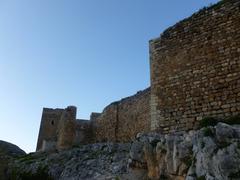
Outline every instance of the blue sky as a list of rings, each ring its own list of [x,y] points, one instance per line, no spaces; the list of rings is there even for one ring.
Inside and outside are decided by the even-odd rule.
[[[28,152],[35,150],[41,115],[43,107],[59,108],[74,105],[78,107],[78,118],[89,118],[90,112],[101,112],[104,107],[112,102],[133,94],[150,85],[148,41],[159,36],[163,30],[205,6],[218,1],[216,0],[114,0],[12,0],[0,0],[0,129],[0,139],[16,144]]]

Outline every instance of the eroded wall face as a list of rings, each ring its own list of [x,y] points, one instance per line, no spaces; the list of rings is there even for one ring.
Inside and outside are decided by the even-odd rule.
[[[61,117],[64,110],[65,109],[56,109],[44,108],[43,110],[41,122],[38,139],[37,148],[36,150],[38,151],[41,150],[41,149],[43,145],[43,140],[50,141],[57,141],[57,131],[59,123],[59,121]]]
[[[196,128],[199,121],[204,117],[212,116],[215,117],[226,117],[240,113],[240,8],[240,1],[236,0],[228,0],[210,8],[202,11],[166,30],[160,38],[150,41],[151,75],[151,130],[160,130],[165,133]]]
[[[76,120],[76,136],[74,141],[74,145],[87,144],[93,143],[94,141],[94,137],[95,139],[92,124],[90,120],[78,120],[80,119]]]
[[[104,109],[101,115],[97,118],[96,123],[96,130],[95,128],[96,134],[96,141],[99,142],[112,141],[116,141],[116,134],[117,120],[117,116],[118,102],[114,103],[113,103]]]
[[[137,133],[142,132],[146,132],[150,130],[150,105],[149,107],[150,99],[150,88],[140,92],[133,96],[123,99],[120,101],[113,103],[104,109],[103,113],[97,119],[95,123],[96,135],[96,140],[101,142],[102,141],[128,142],[135,137]]]
[[[120,101],[118,110],[119,114],[117,133],[117,137],[118,141],[123,142],[128,142],[131,140],[135,139],[136,135],[139,133],[145,132],[149,132],[150,130],[150,88],[147,89],[134,96],[121,101]]]
[[[57,142],[57,149],[62,150],[69,149],[73,146],[76,135],[76,114],[77,108],[73,106],[70,106],[65,109],[65,110],[62,114],[62,115],[59,121],[59,124],[57,132],[58,137]]]

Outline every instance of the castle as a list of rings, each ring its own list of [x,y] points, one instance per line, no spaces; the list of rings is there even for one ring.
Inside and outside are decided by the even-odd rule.
[[[151,87],[139,92],[135,95],[113,103],[106,107],[102,113],[92,113],[90,120],[76,120],[76,107],[68,107],[65,109],[50,109],[44,108],[40,127],[37,150],[66,149],[70,148],[74,145],[96,142],[110,141],[115,142],[126,142],[132,139],[140,132],[158,131],[164,133],[169,133],[194,129],[198,128],[200,119],[201,120],[205,117],[216,117],[220,118],[229,117],[240,113],[240,0],[223,0],[218,3],[210,7],[203,9],[164,31],[159,38],[150,41],[150,58],[151,80]]]

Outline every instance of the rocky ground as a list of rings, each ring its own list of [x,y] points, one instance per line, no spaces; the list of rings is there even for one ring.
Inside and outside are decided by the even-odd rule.
[[[74,180],[106,180],[111,179],[115,180],[120,179],[138,179],[139,177],[138,173],[131,175],[128,170],[128,166],[129,152],[131,144],[126,144],[100,143],[98,144],[94,144],[77,147],[71,150],[59,152],[39,153],[34,153],[18,158],[14,163],[10,164],[10,168],[8,172],[10,176],[7,178],[12,179],[35,179],[39,179]]]
[[[240,180],[240,126],[234,125],[228,125],[224,123],[219,123],[215,126],[205,127],[200,130],[168,135],[163,135],[156,133],[138,134],[136,140],[131,143],[125,144],[101,143],[88,145],[77,147],[67,151],[43,153],[34,153],[15,158],[15,161],[11,161],[8,167],[8,176],[6,179],[37,179],[84,180],[103,180],[107,179],[118,180],[122,179],[127,180],[151,179],[194,180]]]

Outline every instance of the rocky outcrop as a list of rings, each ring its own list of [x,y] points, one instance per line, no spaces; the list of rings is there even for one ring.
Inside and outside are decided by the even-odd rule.
[[[214,127],[207,127],[200,130],[168,135],[163,135],[155,133],[143,134],[139,134],[136,141],[132,144],[130,152],[130,167],[141,168],[147,167],[148,171],[148,177],[151,179],[170,179],[175,180],[179,179],[194,180],[204,179],[209,180],[219,180],[240,179],[240,126],[231,126],[223,123],[219,123]]]
[[[82,180],[92,180],[119,179],[123,176],[127,177],[128,154],[130,149],[130,144],[110,144],[103,143],[97,144],[87,145],[75,148],[71,150],[63,151],[52,153],[41,152],[30,154],[18,159],[10,165],[9,174],[9,178],[30,179],[30,178],[35,179],[47,179],[64,180],[68,179],[75,180],[75,179]]]
[[[188,180],[236,180],[240,179],[240,125],[230,125],[223,123],[219,123],[215,126],[209,126],[197,131],[191,131],[165,135],[157,133],[150,133],[138,134],[135,140],[131,143],[101,143],[86,145],[63,151],[47,152],[40,152],[34,153],[15,159],[15,161],[9,164],[8,173],[10,179],[33,179],[76,180],[102,180],[111,179],[134,180],[148,179]]]
[[[0,179],[4,179],[4,178],[6,174],[7,168],[8,163],[12,161],[13,159],[14,158],[25,155],[26,153],[18,147],[16,145],[3,141],[0,140]]]

